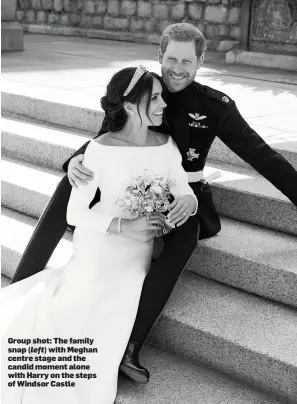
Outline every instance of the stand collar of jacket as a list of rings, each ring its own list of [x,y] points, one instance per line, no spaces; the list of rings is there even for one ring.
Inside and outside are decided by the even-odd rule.
[[[172,103],[185,106],[186,107],[190,105],[195,99],[197,95],[197,83],[193,81],[191,84],[182,90],[178,92],[171,92],[167,89],[166,93],[167,103]]]

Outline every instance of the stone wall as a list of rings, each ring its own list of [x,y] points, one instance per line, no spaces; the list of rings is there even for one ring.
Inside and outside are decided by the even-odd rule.
[[[25,31],[106,38],[154,43],[159,43],[160,34],[168,24],[179,22],[190,22],[196,25],[205,35],[208,40],[208,49],[213,49],[224,51],[231,49],[240,39],[240,12],[241,0],[142,0],[17,0],[17,19],[23,26]]]
[[[20,24],[20,23],[16,21],[16,0],[2,0],[1,3],[1,52],[12,51],[23,51],[23,29]]]

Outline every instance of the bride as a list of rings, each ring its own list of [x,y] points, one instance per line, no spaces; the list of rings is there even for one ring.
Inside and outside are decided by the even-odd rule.
[[[143,283],[150,266],[154,234],[165,224],[165,215],[155,212],[135,218],[123,210],[119,202],[134,179],[148,173],[151,177],[160,176],[171,181],[170,191],[174,198],[179,200],[185,215],[195,214],[198,202],[188,182],[187,175],[181,165],[181,156],[172,138],[160,133],[151,131],[148,127],[161,125],[163,110],[166,106],[162,98],[162,87],[156,76],[141,65],[137,68],[125,68],[114,75],[108,85],[106,94],[101,100],[102,107],[109,119],[110,132],[90,141],[85,153],[84,163],[94,174],[94,179],[84,186],[72,189],[67,211],[67,222],[76,227],[73,237],[73,254],[66,266],[62,268],[44,270],[1,291],[2,317],[2,404],[65,404],[113,404],[116,396],[118,371],[135,319]],[[101,200],[91,208],[88,208],[99,186],[101,193]]]

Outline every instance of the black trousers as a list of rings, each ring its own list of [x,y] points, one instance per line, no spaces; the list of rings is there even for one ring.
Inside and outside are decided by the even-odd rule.
[[[159,316],[188,260],[196,247],[199,229],[199,221],[197,216],[191,216],[186,223],[165,236],[163,251],[157,261],[153,262],[143,285],[142,293],[135,323],[131,336],[131,340],[136,341],[142,344],[151,328]],[[67,176],[65,176],[61,181],[38,222],[36,228],[22,257],[12,281],[12,283],[22,280],[44,269],[54,250],[67,229],[66,212],[71,189]]]
[[[130,339],[138,342],[142,344],[151,328],[159,317],[163,308],[168,300],[175,285],[185,266],[196,246],[199,232],[199,221],[197,216],[191,216],[188,221],[164,237],[164,245],[162,253],[158,260],[153,262],[147,275],[144,282],[136,319],[134,325]]]

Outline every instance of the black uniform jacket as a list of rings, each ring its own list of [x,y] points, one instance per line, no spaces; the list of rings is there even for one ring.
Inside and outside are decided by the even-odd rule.
[[[203,170],[209,150],[217,135],[229,148],[261,174],[293,202],[297,207],[297,172],[290,163],[285,160],[282,156],[271,148],[247,123],[240,114],[233,100],[225,94],[207,86],[194,82],[181,92],[171,93],[164,88],[163,97],[167,105],[164,122],[161,126],[155,127],[156,131],[170,134],[175,140],[183,158],[182,162],[184,169],[189,172]],[[107,119],[105,117],[98,136],[109,131]],[[71,158],[85,151],[88,143],[80,148]],[[91,206],[99,200],[100,195],[98,192]],[[62,166],[66,172],[70,159]],[[189,149],[194,149],[191,156]],[[199,157],[193,158],[193,153]]]

